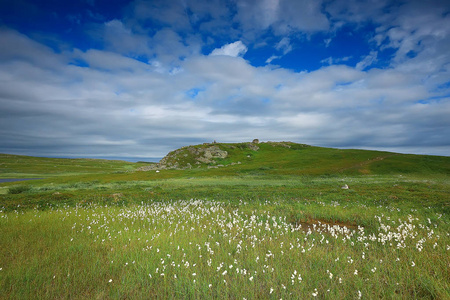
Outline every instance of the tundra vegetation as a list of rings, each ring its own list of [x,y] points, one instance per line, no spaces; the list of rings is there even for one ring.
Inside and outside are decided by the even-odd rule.
[[[0,154],[0,178],[43,178],[38,180],[0,183],[0,286],[3,298],[20,299],[28,298],[51,299],[59,298],[88,299],[186,298],[191,299],[380,299],[450,299],[449,157],[410,155],[374,151],[329,149],[291,143],[239,143],[190,146],[174,151],[163,160],[164,164],[132,163],[120,161],[40,158]]]

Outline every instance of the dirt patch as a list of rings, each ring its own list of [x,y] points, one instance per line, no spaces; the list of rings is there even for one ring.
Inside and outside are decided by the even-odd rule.
[[[111,195],[114,200],[115,201],[117,202],[118,201],[122,198],[123,198],[124,195],[121,193],[113,193],[115,194],[111,194]]]
[[[313,231],[328,232],[332,230],[344,231],[345,229],[353,231],[358,229],[358,225],[354,224],[355,223],[336,221],[329,221],[317,219],[308,219],[310,220],[303,221],[299,221],[295,222],[295,226],[300,226],[303,231]]]

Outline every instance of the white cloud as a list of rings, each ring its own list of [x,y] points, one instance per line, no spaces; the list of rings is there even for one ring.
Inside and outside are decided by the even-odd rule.
[[[273,55],[269,57],[265,62],[268,64],[269,64],[274,60],[281,58],[281,56]]]
[[[290,39],[286,37],[284,37],[280,40],[281,41],[276,44],[275,49],[280,50],[282,51],[283,55],[284,55],[292,51],[292,46],[290,42]]]
[[[212,56],[217,55],[222,55],[236,57],[242,57],[247,51],[247,47],[240,41],[236,41],[236,42],[228,44],[225,45],[220,48],[217,48],[212,51],[210,55]]]
[[[112,51],[115,51],[123,54],[140,55],[149,53],[148,47],[150,40],[147,36],[139,34],[133,33],[131,29],[126,27],[120,20],[115,19],[104,23],[104,25],[98,28],[97,32],[93,32],[93,37],[104,41],[106,48]]]
[[[329,57],[320,61],[321,64],[331,65],[334,64],[338,64],[344,62],[345,62],[351,59],[351,56],[347,56],[338,58]]]
[[[237,13],[235,20],[239,22],[246,34],[255,35],[255,31],[268,29],[269,27],[273,29],[274,33],[278,35],[285,35],[296,32],[312,32],[326,30],[330,27],[327,17],[321,12],[321,2],[313,0],[300,0],[296,1],[280,0],[241,0],[237,2]]]
[[[64,57],[56,55],[52,55],[53,53],[52,49],[35,41],[16,31],[8,29],[4,27],[0,27],[0,61],[19,61],[37,66],[51,69],[60,66],[63,62],[65,64]]]
[[[141,24],[150,21],[156,22],[167,25],[176,30],[187,31],[192,29],[188,14],[187,13],[185,5],[183,5],[183,1],[177,1],[155,0],[149,1],[141,0],[137,0],[130,3],[131,14],[130,22],[137,27],[141,27]]]
[[[356,68],[356,69],[363,70],[368,67],[370,66],[377,61],[377,55],[378,55],[377,51],[372,51],[368,54],[370,55],[365,56],[361,61],[357,63]]]
[[[448,135],[450,107],[448,98],[444,97],[449,88],[439,87],[449,81],[449,36],[448,15],[439,14],[438,8],[424,8],[424,15],[417,24],[417,3],[391,8],[400,17],[396,19],[386,16],[374,1],[364,3],[375,12],[363,11],[364,6],[344,6],[345,1],[326,2],[330,18],[347,22],[363,22],[367,16],[378,26],[376,39],[381,47],[392,47],[396,52],[392,64],[386,69],[371,68],[384,50],[375,48],[359,62],[356,68],[339,64],[350,57],[330,57],[322,61],[326,66],[311,72],[296,72],[277,66],[255,67],[242,58],[251,42],[250,36],[258,36],[263,28],[271,30],[276,34],[275,54],[267,59],[269,63],[292,50],[295,39],[291,34],[327,30],[330,26],[319,2],[311,1],[238,1],[236,19],[238,25],[230,33],[236,41],[213,50],[208,56],[202,55],[200,50],[205,44],[212,45],[214,40],[205,43],[203,37],[189,31],[194,25],[205,30],[217,30],[217,35],[229,34],[224,26],[231,13],[221,1],[217,9],[207,2],[195,1],[191,13],[187,14],[177,6],[170,12],[163,11],[182,2],[152,2],[137,1],[132,5],[136,19],[113,20],[102,24],[96,33],[105,43],[106,49],[75,50],[58,53],[24,35],[12,30],[0,29],[0,151],[28,154],[38,151],[43,155],[64,155],[75,154],[160,157],[179,146],[213,140],[233,142],[259,138],[263,140],[287,140],[325,146],[377,148],[447,154],[444,148],[450,144]],[[154,19],[163,24],[175,24],[170,28],[160,28],[155,32],[145,31],[141,24],[160,12],[162,17]],[[193,90],[202,90],[194,100],[186,94]],[[147,56],[149,63],[135,59],[140,55]]]

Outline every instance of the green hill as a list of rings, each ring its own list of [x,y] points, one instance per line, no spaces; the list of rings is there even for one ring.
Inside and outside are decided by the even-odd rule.
[[[206,144],[183,147],[171,152],[157,164],[142,167],[138,170],[144,171],[160,169],[196,170],[207,175],[233,175],[237,173],[242,174],[260,175],[267,174],[304,175],[359,174],[450,174],[450,157],[403,154],[378,151],[364,150],[324,148],[289,142],[265,142],[261,143],[222,143]]]
[[[169,153],[158,163],[134,163],[123,161],[95,159],[74,159],[48,158],[0,154],[0,178],[41,177],[49,177],[75,175],[123,174],[123,176],[140,178],[149,176],[148,172],[134,172],[145,171],[166,170],[158,177],[201,176],[269,175],[331,175],[338,174],[355,175],[424,174],[446,175],[450,174],[450,157],[403,154],[388,152],[364,150],[324,148],[289,142],[271,142],[249,143],[212,143],[183,147]]]

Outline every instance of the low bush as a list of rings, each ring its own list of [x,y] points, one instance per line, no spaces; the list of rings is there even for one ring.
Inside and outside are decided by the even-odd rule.
[[[31,190],[31,187],[26,185],[21,185],[23,186],[16,186],[9,188],[8,194],[20,194],[28,191]]]

